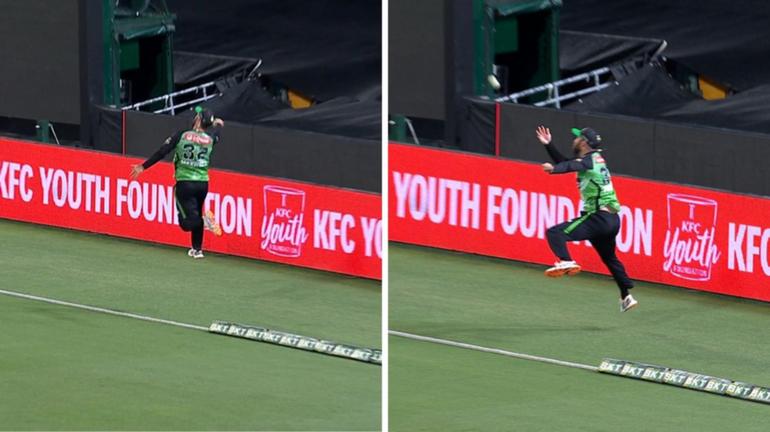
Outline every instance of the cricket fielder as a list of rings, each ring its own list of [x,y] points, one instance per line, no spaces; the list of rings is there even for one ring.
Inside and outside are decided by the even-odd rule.
[[[572,132],[575,137],[572,144],[574,159],[567,159],[551,145],[551,134],[549,129],[540,125],[536,131],[537,138],[545,147],[549,155],[555,164],[547,163],[542,164],[543,170],[550,174],[561,174],[571,172],[576,172],[583,208],[578,218],[550,227],[547,231],[547,238],[550,248],[559,260],[555,265],[545,271],[546,276],[559,277],[566,275],[574,275],[580,272],[581,268],[571,257],[567,247],[567,241],[589,240],[610,272],[620,290],[620,311],[625,312],[639,305],[629,292],[633,285],[616,254],[616,237],[620,228],[620,205],[613,187],[610,174],[605,161],[601,154],[601,136],[591,128],[578,129],[573,127]]]
[[[191,248],[188,252],[188,256],[199,259],[204,257],[202,250],[204,227],[218,236],[222,234],[222,230],[215,220],[211,211],[202,212],[208,191],[209,171],[212,152],[215,144],[219,141],[221,128],[224,124],[223,120],[214,117],[213,113],[196,106],[196,112],[191,129],[182,130],[167,138],[162,146],[149,158],[143,164],[132,165],[131,178],[135,179],[144,171],[174,151],[173,161],[176,181],[174,191],[179,223],[182,230],[191,233]]]

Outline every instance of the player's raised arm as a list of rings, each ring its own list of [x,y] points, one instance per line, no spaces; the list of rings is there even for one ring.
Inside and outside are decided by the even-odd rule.
[[[220,118],[214,118],[212,123],[212,127],[207,132],[213,139],[215,143],[218,143],[220,139],[220,133],[224,126],[224,121]]]
[[[540,143],[544,145],[546,150],[553,161],[553,162],[557,164],[568,159],[562,155],[551,143],[552,139],[550,129],[546,127],[541,125],[536,130],[536,135]]]
[[[183,131],[180,131],[175,134],[168,137],[160,148],[142,164],[137,164],[132,166],[132,170],[129,176],[133,179],[136,179],[143,171],[149,168],[174,150],[176,143],[180,138]]]

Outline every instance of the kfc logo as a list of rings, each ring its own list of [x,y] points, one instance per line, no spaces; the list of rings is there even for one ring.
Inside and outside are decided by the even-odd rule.
[[[299,257],[302,252],[302,245],[307,241],[309,234],[304,226],[305,192],[301,190],[277,186],[268,185],[263,188],[264,206],[264,212],[261,230],[261,249],[265,250],[272,254],[284,257]]]
[[[196,133],[192,132],[186,132],[183,136],[183,140],[190,141],[200,145],[207,146],[212,143],[212,138],[207,135],[200,135]]]
[[[696,281],[707,281],[711,279],[712,265],[717,262],[721,254],[715,244],[715,232],[718,204],[715,200],[684,194],[668,194],[667,198],[668,210],[668,224],[664,247],[664,260],[663,269],[675,276],[685,279]]]

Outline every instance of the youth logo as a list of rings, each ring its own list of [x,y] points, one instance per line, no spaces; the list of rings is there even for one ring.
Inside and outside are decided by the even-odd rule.
[[[663,269],[673,275],[684,279],[698,281],[710,281],[712,267],[722,255],[715,244],[715,231],[717,215],[717,201],[696,196],[681,194],[668,194],[667,198],[668,212],[668,224],[664,248],[664,260]]]
[[[300,257],[302,252],[302,246],[308,239],[307,229],[304,227],[305,191],[278,186],[266,185],[263,190],[264,204],[264,212],[261,230],[261,248],[272,254],[285,257]]]

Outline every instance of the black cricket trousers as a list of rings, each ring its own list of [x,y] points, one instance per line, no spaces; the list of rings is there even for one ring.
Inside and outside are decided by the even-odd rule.
[[[175,195],[180,227],[184,231],[191,233],[191,245],[192,249],[201,250],[203,239],[204,225],[202,217],[203,213],[203,208],[208,191],[208,182],[204,181],[177,181],[175,188]]]
[[[566,261],[572,260],[567,247],[567,242],[589,240],[610,272],[621,292],[621,297],[628,295],[628,289],[633,288],[633,283],[628,276],[623,265],[616,255],[616,237],[620,228],[620,220],[619,215],[604,211],[600,211],[593,213],[583,213],[580,217],[554,226],[548,229],[546,235],[550,248],[559,259]]]

